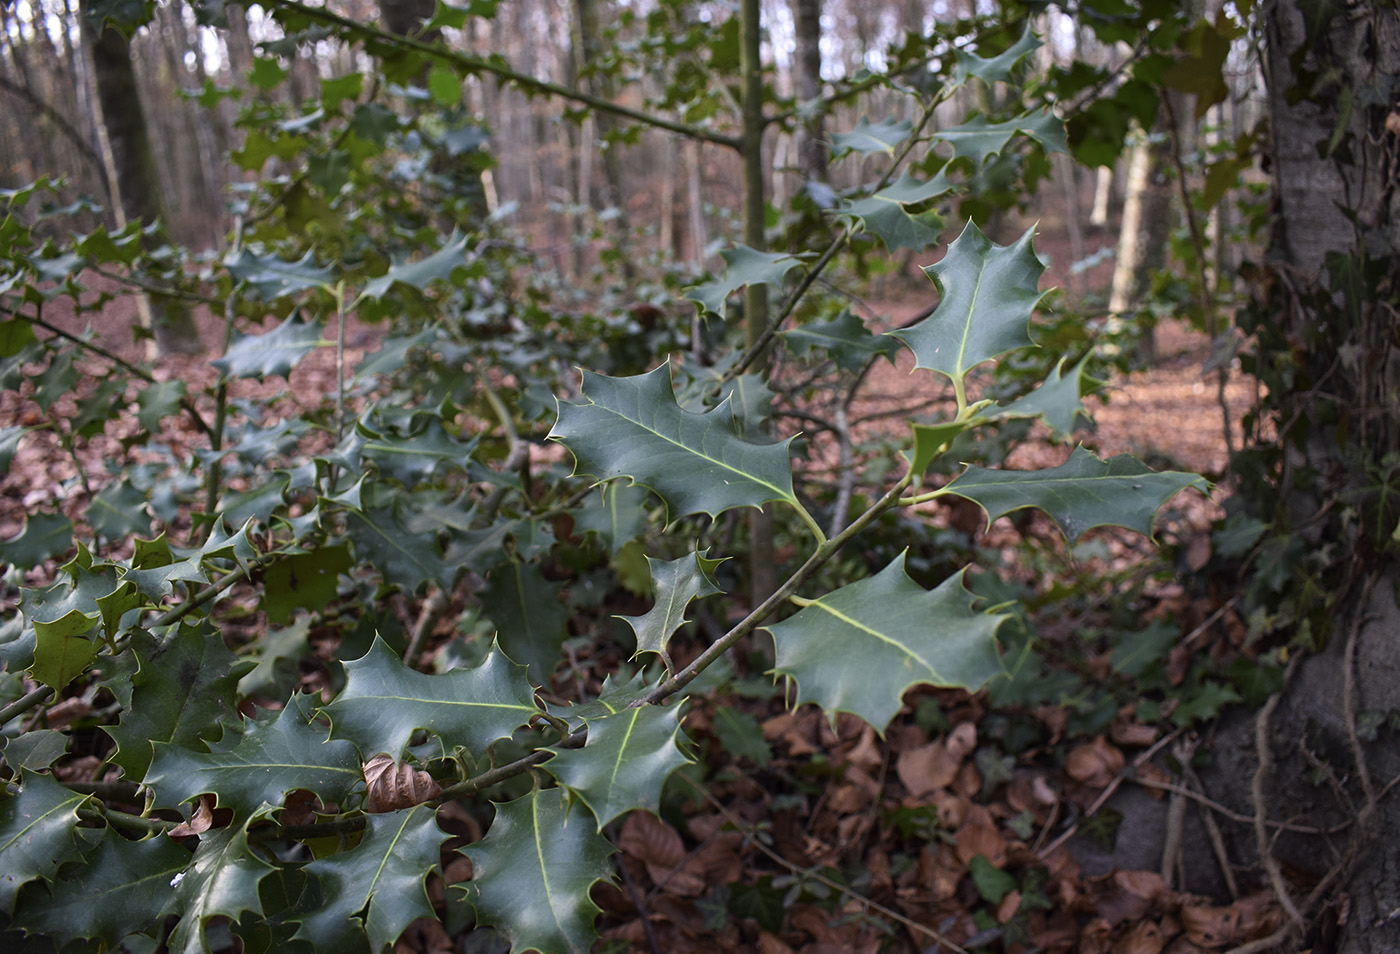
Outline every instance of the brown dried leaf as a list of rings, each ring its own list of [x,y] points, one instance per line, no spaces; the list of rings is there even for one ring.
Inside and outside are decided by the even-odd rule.
[[[199,835],[213,828],[215,805],[214,795],[206,794],[201,794],[196,802],[189,821],[181,823],[168,831],[168,835],[175,838]]]
[[[686,897],[697,897],[706,890],[703,863],[696,859],[689,859],[681,836],[669,825],[649,812],[635,811],[628,814],[618,838],[619,849],[644,865],[653,884],[667,892]]]
[[[1160,929],[1155,922],[1145,921],[1135,925],[1111,947],[1112,954],[1160,954],[1165,942]]]
[[[1215,907],[1200,905],[1185,905],[1181,910],[1180,914],[1183,927],[1192,943],[1207,948],[1223,947],[1240,939],[1241,912],[1237,906]]]
[[[958,856],[965,865],[975,856],[981,854],[993,867],[1003,868],[1007,861],[1007,846],[1005,838],[1000,833],[986,808],[979,805],[969,805],[964,823],[955,833],[955,843]]]
[[[975,750],[977,742],[977,733],[975,724],[971,722],[964,722],[957,725],[948,735],[945,743],[949,754],[955,761],[960,762]]]
[[[939,789],[948,787],[957,775],[959,760],[952,758],[944,742],[934,742],[915,749],[903,751],[896,760],[896,774],[912,796],[922,798]]]
[[[391,755],[380,753],[363,765],[363,774],[367,787],[367,798],[366,811],[370,813],[385,813],[411,807],[433,799],[441,794],[441,788],[427,772],[415,769],[408,763],[395,763]]]
[[[1065,767],[1071,778],[1089,788],[1106,788],[1124,767],[1125,759],[1121,751],[1110,745],[1101,734],[1091,742],[1077,746],[1067,755]]]
[[[1006,924],[1016,913],[1020,905],[1022,898],[1020,890],[1012,890],[1004,896],[996,912],[996,918],[999,924]]]

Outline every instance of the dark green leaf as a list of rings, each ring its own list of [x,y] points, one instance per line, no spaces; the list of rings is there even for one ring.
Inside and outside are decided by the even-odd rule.
[[[523,666],[514,664],[499,651],[493,651],[475,669],[456,669],[440,675],[426,675],[406,667],[382,639],[377,639],[363,658],[345,663],[347,686],[324,711],[331,719],[333,737],[352,740],[367,759],[383,751],[398,760],[414,731],[422,728],[438,736],[447,750],[460,746],[481,757],[494,742],[509,735],[539,712]]]
[[[363,513],[349,512],[346,517],[346,528],[354,547],[357,561],[370,564],[381,573],[386,583],[398,586],[411,593],[417,591],[425,582],[434,581],[449,589],[458,567],[444,562],[436,530],[412,534],[405,528],[393,509],[386,507],[367,508]]]
[[[272,254],[259,256],[242,247],[235,257],[225,262],[225,266],[237,281],[248,283],[259,300],[269,302],[283,296],[314,288],[331,288],[334,271],[329,267],[317,267],[309,251],[297,262],[287,262]]]
[[[205,922],[214,917],[224,917],[237,920],[244,911],[264,913],[258,889],[261,880],[276,869],[248,844],[246,827],[234,826],[203,833],[187,870],[167,882],[167,891],[173,886],[172,908],[180,913],[180,919],[168,942],[169,950],[175,954],[206,954],[212,948],[204,936]]]
[[[298,313],[294,313],[272,331],[261,335],[237,334],[224,356],[211,362],[226,377],[241,377],[262,378],[274,375],[286,377],[302,358],[322,343],[320,323],[302,322]]]
[[[772,755],[771,747],[763,736],[762,728],[752,715],[728,705],[722,705],[715,710],[713,721],[714,730],[725,753],[735,758],[750,758],[761,768],[766,768],[771,761]]]
[[[802,264],[800,259],[790,254],[761,252],[739,243],[735,248],[721,251],[721,258],[727,263],[722,279],[695,286],[685,296],[700,305],[703,311],[715,314],[722,318],[726,316],[726,302],[729,296],[742,287],[752,284],[770,284],[781,287],[788,272]]]
[[[432,282],[449,280],[454,270],[467,264],[464,256],[468,241],[468,235],[453,235],[442,248],[417,262],[396,262],[386,274],[367,283],[362,294],[363,298],[379,299],[397,283],[402,283],[423,291]]]
[[[26,568],[37,566],[50,558],[64,555],[72,543],[73,533],[73,523],[61,513],[36,512],[27,516],[22,530],[18,535],[0,542],[0,560],[17,567]]]
[[[1000,54],[990,58],[984,58],[960,49],[956,51],[957,67],[954,80],[960,82],[968,76],[975,76],[990,84],[998,81],[1010,82],[1012,71],[1019,62],[1042,45],[1027,23],[1022,34],[1015,44]]]
[[[9,914],[14,914],[16,896],[21,885],[34,879],[55,880],[62,864],[77,858],[80,852],[73,836],[78,819],[76,809],[88,798],[61,786],[49,776],[21,772],[19,791],[16,795],[0,797],[0,909]]]
[[[893,155],[895,149],[912,135],[913,129],[912,121],[889,118],[873,125],[866,117],[862,117],[850,132],[833,134],[832,139],[832,155],[837,158],[854,151],[866,156],[881,153]]]
[[[1042,419],[1057,439],[1068,438],[1081,420],[1089,420],[1081,399],[1082,395],[1104,383],[1083,373],[1090,357],[1086,355],[1067,374],[1062,375],[1066,358],[1062,358],[1042,385],[1034,391],[1004,407],[988,408],[981,413],[989,419],[1028,417]]]
[[[354,564],[346,544],[322,547],[310,552],[290,555],[271,564],[264,573],[264,589],[263,607],[271,623],[285,624],[297,609],[318,611],[337,596],[337,582],[339,575],[350,570]]]
[[[574,529],[576,533],[595,533],[611,555],[616,555],[621,548],[641,534],[646,527],[648,491],[643,487],[618,481],[601,486],[599,493],[588,496],[581,509],[574,511]]]
[[[673,561],[663,561],[646,558],[651,571],[652,589],[655,599],[652,609],[642,616],[621,616],[635,631],[637,639],[637,653],[652,652],[662,656],[670,669],[669,640],[686,621],[686,611],[693,600],[722,592],[714,581],[712,572],[724,561],[708,559],[705,551],[698,551]]]
[[[901,345],[886,336],[872,334],[863,322],[849,309],[844,309],[837,318],[829,322],[811,324],[783,332],[784,337],[802,350],[809,349],[827,353],[838,367],[850,373],[857,373],[870,361],[881,355],[892,362]]]
[[[659,812],[661,791],[671,771],[691,761],[678,744],[680,707],[645,706],[622,709],[618,713],[588,720],[587,745],[577,749],[555,748],[555,757],[544,766],[564,785],[577,794],[592,812],[600,830],[615,818],[633,809]]]
[[[175,379],[149,385],[137,395],[138,412],[137,419],[142,428],[153,433],[158,432],[161,420],[179,413],[182,400],[186,393],[186,385],[183,380]]]
[[[85,518],[95,532],[108,540],[118,541],[133,533],[149,533],[151,521],[145,510],[146,498],[126,477],[109,485],[95,495],[89,505]]]
[[[528,667],[529,676],[537,685],[547,686],[560,656],[560,647],[568,634],[568,615],[559,598],[561,585],[545,580],[537,565],[511,560],[492,569],[487,576],[487,585],[481,594],[482,610],[497,626],[497,645],[512,660]]]

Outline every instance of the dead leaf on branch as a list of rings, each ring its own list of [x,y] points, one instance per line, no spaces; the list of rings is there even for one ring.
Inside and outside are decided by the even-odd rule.
[[[438,797],[441,793],[441,788],[426,771],[414,769],[409,763],[395,763],[392,756],[381,752],[362,767],[368,793],[366,811],[370,813],[385,813],[412,807]]]

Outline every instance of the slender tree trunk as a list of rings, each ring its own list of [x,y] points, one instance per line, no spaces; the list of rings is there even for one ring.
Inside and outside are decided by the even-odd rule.
[[[820,97],[822,90],[821,18],[822,12],[822,0],[793,0],[793,13],[795,28],[796,57],[795,72],[797,100],[803,104],[811,103]],[[826,182],[829,152],[825,139],[824,116],[821,110],[814,110],[812,117],[804,126],[798,140],[799,166],[806,182]]]
[[[1110,292],[1109,307],[1111,326],[1118,326],[1143,305],[1154,272],[1163,267],[1171,224],[1171,200],[1169,188],[1162,177],[1165,159],[1164,150],[1160,142],[1154,144],[1145,132],[1138,130],[1137,138],[1130,149],[1119,238]],[[1150,327],[1143,329],[1138,356],[1146,363],[1155,357],[1154,336]]]
[[[116,30],[92,21],[85,1],[82,5],[82,28],[92,67],[93,97],[105,166],[115,199],[113,211],[121,228],[129,221],[163,222],[161,185],[142,107],[127,38]],[[203,349],[199,334],[187,307],[178,300],[142,296],[142,320],[159,352],[196,353]]]

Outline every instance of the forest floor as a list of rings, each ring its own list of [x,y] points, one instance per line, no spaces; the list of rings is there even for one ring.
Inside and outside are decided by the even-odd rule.
[[[1067,734],[1064,711],[993,712],[984,695],[917,689],[906,696],[906,712],[882,738],[854,716],[829,723],[810,707],[791,711],[780,698],[701,702],[687,715],[687,731],[702,742],[706,787],[691,792],[681,817],[633,812],[616,833],[621,881],[596,889],[606,950],[651,952],[757,951],[763,954],[946,950],[999,944],[1001,949],[1100,954],[1184,954],[1246,942],[1273,929],[1279,914],[1263,894],[1220,903],[1181,892],[1155,869],[1085,874],[1066,843],[1130,777],[1173,785],[1160,754],[1180,733],[1137,721],[1127,706],[1107,730],[1087,738]],[[1214,377],[1201,374],[1211,342],[1181,323],[1167,320],[1157,330],[1157,360],[1149,369],[1110,381],[1084,442],[1103,456],[1129,452],[1165,467],[1221,476],[1226,466],[1225,416]],[[66,491],[81,466],[95,489],[122,458],[120,442],[140,430],[134,420],[110,427],[71,456],[49,441],[25,441],[0,486],[0,539],[16,534],[25,513],[55,500],[73,516],[83,503]],[[240,393],[284,393],[287,400],[313,406],[334,389],[334,349],[322,348],[303,361],[287,383],[236,381]],[[1181,559],[1195,567],[1222,504],[1220,489],[1209,499],[1185,493],[1170,506]],[[1190,632],[1220,606],[1213,600],[1193,605],[1180,586],[1168,583],[1153,591],[1146,612]],[[97,340],[130,359],[142,356],[125,335],[135,316],[120,298],[100,314]],[[207,355],[162,357],[156,377],[184,379],[192,395],[214,380]],[[439,922],[418,922],[398,944],[399,951],[447,952],[465,949]],[[1252,385],[1235,373],[1223,392],[1235,444]],[[870,378],[868,401],[901,401],[905,368],[887,368]],[[0,396],[0,425],[40,422],[34,403],[8,392]],[[761,733],[743,753],[731,750],[732,734],[715,722],[741,711]],[[1052,466],[1065,458],[1068,448],[1039,444],[1017,454],[1012,466]],[[1238,633],[1228,616],[1191,650],[1217,652]],[[350,366],[376,346],[372,330],[352,327],[347,336]],[[1013,749],[1003,735],[1008,718],[1033,724],[1036,743]],[[444,815],[461,832],[479,832],[482,819],[458,805]],[[195,432],[169,427],[160,437],[177,450],[199,446]],[[1113,559],[1152,559],[1140,543],[1118,542]],[[465,876],[464,858],[452,852],[442,861],[449,879]],[[897,301],[881,308],[895,322],[920,306]],[[1107,653],[1083,662],[1088,670],[1107,672]],[[217,341],[219,322],[204,316],[205,341]],[[982,536],[983,544],[1006,540],[1005,527]],[[438,905],[448,904],[435,878],[429,890]],[[48,318],[77,333],[76,319]]]

